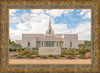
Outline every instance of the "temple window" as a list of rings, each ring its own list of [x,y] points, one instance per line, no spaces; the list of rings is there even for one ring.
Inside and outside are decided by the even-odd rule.
[[[28,47],[30,47],[30,42],[28,42]]]
[[[49,30],[49,33],[51,33],[51,30]]]
[[[72,42],[70,42],[70,47],[72,47]]]

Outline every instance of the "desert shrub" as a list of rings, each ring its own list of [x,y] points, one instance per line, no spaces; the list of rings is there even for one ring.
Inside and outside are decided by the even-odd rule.
[[[80,53],[77,52],[67,52],[66,55],[76,55]]]
[[[28,54],[33,55],[33,52],[29,52]]]
[[[12,51],[11,47],[10,49],[9,47],[9,51]]]
[[[31,58],[35,58],[33,56],[29,55],[26,56],[31,59]]]
[[[27,57],[31,59],[34,58],[34,57],[30,55],[30,56]]]
[[[71,55],[71,52],[67,52],[66,55]]]
[[[21,49],[17,49],[17,52],[20,52]]]
[[[38,48],[32,48],[32,50],[38,50]]]
[[[39,53],[40,52],[36,51],[32,53],[35,55],[38,55]]]
[[[66,48],[61,48],[62,51],[66,51],[68,49]]]
[[[71,55],[76,55],[76,52],[71,52]]]
[[[23,51],[26,49],[24,48],[20,49]]]
[[[34,55],[32,54],[37,55],[38,55],[38,51],[33,51],[29,49],[25,49],[24,51],[20,50],[19,55]]]
[[[76,55],[80,55],[80,54],[77,50],[76,53],[75,51]]]
[[[15,47],[13,50],[12,48],[12,51],[16,51]]]
[[[61,55],[66,55],[66,51],[61,51]]]
[[[66,58],[70,59],[73,59],[73,56],[69,56]]]
[[[41,56],[42,59],[46,59],[48,57],[44,56]]]
[[[21,52],[25,55],[29,54],[29,51],[27,50],[25,50]]]
[[[91,56],[86,57],[89,58],[91,58]]]
[[[86,52],[86,50],[82,49],[80,49],[79,52],[81,54],[85,54]]]
[[[48,57],[53,57],[53,55],[48,55]]]
[[[79,49],[74,49],[77,51],[79,51]]]
[[[17,56],[17,58],[23,58],[23,56]]]
[[[75,57],[75,55],[73,54],[69,55]]]
[[[40,57],[40,55],[36,55],[36,57]]]
[[[21,52],[19,53],[17,54],[22,56],[23,55],[25,55],[25,53]]]
[[[59,57],[56,56],[51,57],[57,59]]]
[[[64,57],[64,55],[59,55],[59,57]]]
[[[26,57],[30,56],[31,55],[27,54]]]
[[[83,54],[81,55],[77,58],[84,59],[85,57],[85,55]]]
[[[25,50],[21,52],[25,55],[26,55],[30,52],[26,50]]]
[[[91,49],[87,49],[87,52],[91,52]]]
[[[16,57],[18,55],[12,55],[12,57]]]

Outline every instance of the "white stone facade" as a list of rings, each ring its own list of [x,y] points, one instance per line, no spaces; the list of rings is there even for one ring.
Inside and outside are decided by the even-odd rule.
[[[22,34],[22,48],[27,48],[28,46],[28,42],[30,42],[30,44],[29,48],[33,48],[46,47],[46,42],[53,42],[54,43],[54,47],[68,48],[78,48],[78,35],[76,34],[55,34],[52,36],[47,36],[44,34]],[[72,47],[70,47],[70,42],[72,42]],[[65,37],[62,37],[63,36]]]

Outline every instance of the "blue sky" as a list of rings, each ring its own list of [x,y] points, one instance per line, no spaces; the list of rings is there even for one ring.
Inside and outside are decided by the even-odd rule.
[[[56,35],[57,33],[62,34],[78,34],[78,39],[81,40],[90,40],[91,38],[91,10],[89,9],[10,9],[9,12],[10,23],[9,21],[10,28],[9,26],[10,30],[10,39],[13,40],[21,40],[22,36],[22,34],[26,33],[28,34],[32,33],[30,34],[45,34],[46,29],[47,30],[49,22],[49,16],[51,19],[51,24],[53,29]]]

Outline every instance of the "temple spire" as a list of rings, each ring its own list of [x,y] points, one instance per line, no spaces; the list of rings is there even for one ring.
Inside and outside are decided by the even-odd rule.
[[[51,20],[49,16],[49,25],[48,30],[51,30],[52,29],[51,24]]]
[[[49,16],[49,22],[48,31],[47,29],[46,34],[53,35],[54,34],[54,30],[53,32],[51,25],[51,20]]]

